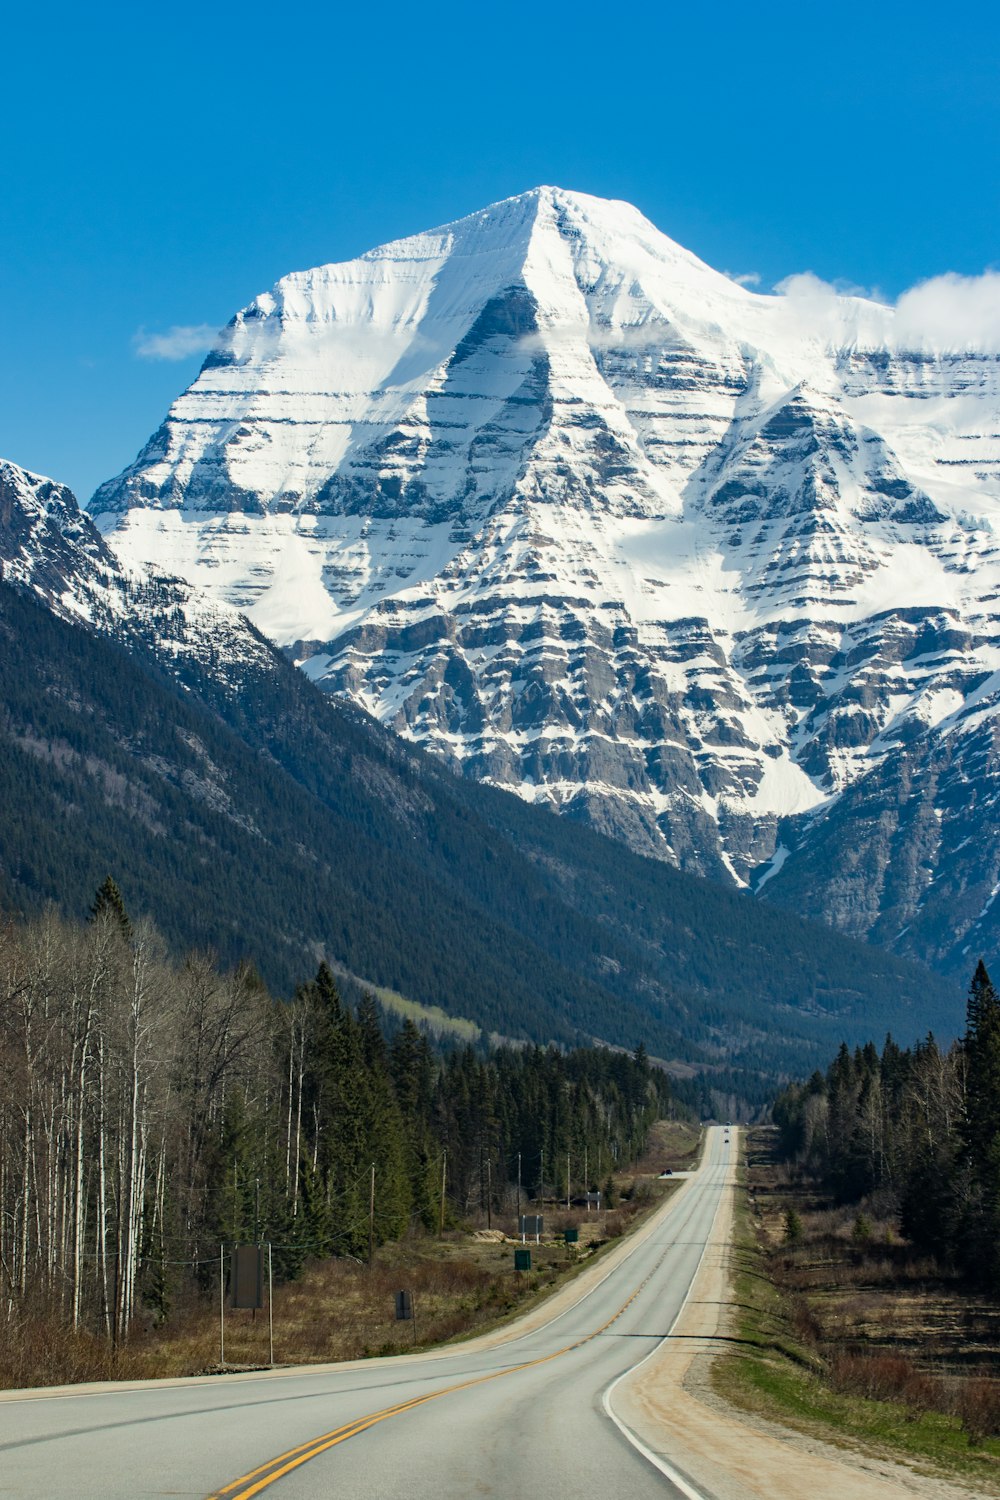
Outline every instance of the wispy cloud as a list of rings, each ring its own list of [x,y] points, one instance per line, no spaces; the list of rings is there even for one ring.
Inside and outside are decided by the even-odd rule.
[[[840,278],[832,282],[825,281],[810,271],[790,275],[775,285],[774,290],[782,295],[802,300],[817,300],[846,297],[852,297],[882,303],[886,300],[877,289],[870,289]]]
[[[761,275],[757,272],[739,273],[725,272],[724,274],[733,282],[741,286],[748,287],[755,287],[759,285],[762,279]]]
[[[219,332],[215,326],[207,324],[192,325],[176,325],[162,333],[150,333],[141,327],[133,337],[133,346],[138,357],[151,360],[176,361],[185,359],[193,355],[205,353],[215,344]]]
[[[904,292],[893,307],[888,304],[884,315],[888,320],[882,341],[895,349],[945,353],[967,351],[1000,353],[1000,272],[991,269],[978,276],[964,276],[952,271],[929,279]],[[887,301],[877,289],[871,290],[843,282],[827,282],[810,272],[788,276],[773,289],[796,305],[798,309],[819,326],[844,323],[850,315],[850,305],[843,298],[860,298],[885,305]]]
[[[567,320],[559,323],[547,323],[543,329],[522,335],[517,340],[517,349],[530,353],[549,350],[558,345],[573,347],[583,342],[596,351],[621,350],[632,352],[647,348],[664,348],[677,341],[677,334],[664,318],[652,317],[644,322],[616,326],[595,322]]]
[[[952,272],[932,278],[915,286],[900,297],[896,311],[896,343],[900,348],[928,346],[944,350],[973,349],[984,352],[1000,352],[1000,272],[989,270],[978,276],[964,276]]]

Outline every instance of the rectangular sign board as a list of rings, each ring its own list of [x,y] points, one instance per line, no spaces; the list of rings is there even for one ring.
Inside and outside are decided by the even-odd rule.
[[[230,1268],[230,1300],[232,1309],[263,1309],[263,1280],[264,1260],[263,1247],[258,1245],[235,1246],[231,1251]]]
[[[411,1320],[413,1316],[413,1309],[412,1294],[409,1290],[397,1291],[395,1295],[396,1311],[396,1320]]]
[[[540,1235],[543,1231],[543,1215],[521,1215],[519,1223],[520,1227],[518,1231],[522,1234],[529,1234]]]
[[[531,1253],[530,1249],[515,1249],[514,1256],[514,1265],[515,1271],[524,1271],[531,1270]]]

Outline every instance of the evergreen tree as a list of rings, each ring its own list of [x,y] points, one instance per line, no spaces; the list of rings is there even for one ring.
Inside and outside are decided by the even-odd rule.
[[[90,910],[90,917],[93,922],[98,922],[103,916],[114,920],[120,928],[123,936],[127,940],[131,938],[132,928],[120,889],[110,873],[97,891]]]
[[[966,1103],[963,1127],[964,1159],[973,1188],[965,1208],[962,1242],[968,1269],[994,1287],[1000,1284],[1000,998],[980,958],[971,983],[967,1003],[967,1026],[962,1045],[966,1063]]]

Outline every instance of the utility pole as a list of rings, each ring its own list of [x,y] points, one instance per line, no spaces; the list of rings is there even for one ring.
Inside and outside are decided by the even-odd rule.
[[[487,1227],[491,1230],[492,1186],[491,1156],[487,1155],[486,1166],[487,1164]]]
[[[517,1212],[519,1220],[521,1213],[521,1153],[517,1152]]]
[[[268,1302],[269,1324],[269,1360],[272,1370],[274,1365],[273,1318],[273,1281],[272,1246],[268,1241]]]
[[[220,1365],[225,1368],[225,1273],[224,1244],[220,1244]]]
[[[439,1223],[439,1238],[443,1238],[444,1228],[446,1181],[447,1157],[447,1147],[444,1147],[442,1157],[441,1187],[440,1196]]]
[[[567,1152],[566,1165],[567,1170],[566,1187],[566,1207],[568,1211],[571,1207],[570,1196],[570,1154]]]
[[[368,1263],[372,1267],[374,1256],[374,1221],[375,1199],[375,1164],[373,1163],[370,1170],[370,1194],[369,1217]]]
[[[585,1146],[584,1151],[584,1191],[587,1201],[587,1211],[588,1217],[590,1212],[590,1193],[588,1169],[588,1150]]]
[[[542,1147],[540,1154],[540,1173],[539,1196],[544,1204],[544,1147]]]

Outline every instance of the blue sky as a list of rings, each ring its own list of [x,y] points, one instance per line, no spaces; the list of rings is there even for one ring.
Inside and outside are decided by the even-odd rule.
[[[801,270],[896,297],[915,282],[950,270],[972,276],[1000,263],[1000,21],[995,4],[745,5],[644,4],[416,5],[188,5],[165,7],[18,6],[5,22],[3,87],[0,91],[0,306],[0,455],[70,483],[83,499],[130,460],[198,369],[200,355],[158,360],[138,351],[171,328],[218,324],[288,271],[352,256],[379,242],[440,223],[543,182],[634,201],[660,228],[722,271],[759,275],[762,290]]]

